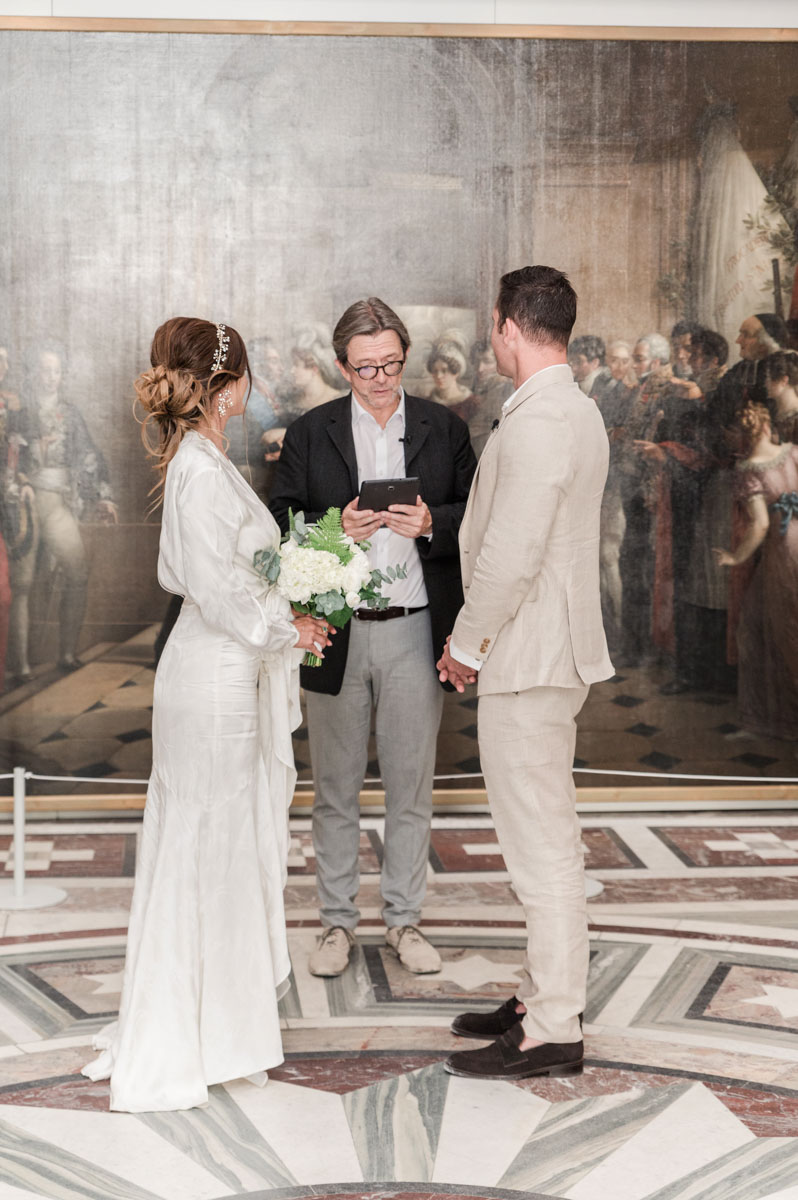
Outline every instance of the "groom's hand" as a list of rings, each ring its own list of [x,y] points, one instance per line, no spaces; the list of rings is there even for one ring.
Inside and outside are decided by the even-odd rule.
[[[443,653],[437,664],[440,682],[450,682],[458,693],[463,693],[466,686],[475,683],[477,679],[477,674],[473,669],[453,658],[450,652],[450,643],[451,637],[449,636],[446,641]]]

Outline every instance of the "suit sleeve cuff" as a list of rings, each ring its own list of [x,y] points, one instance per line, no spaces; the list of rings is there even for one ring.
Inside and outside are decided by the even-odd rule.
[[[454,641],[450,641],[449,646],[450,655],[456,660],[478,672],[483,664],[483,662],[475,658],[471,655],[458,649]]]

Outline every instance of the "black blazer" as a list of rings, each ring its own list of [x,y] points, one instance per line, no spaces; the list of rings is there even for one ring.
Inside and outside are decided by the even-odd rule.
[[[430,606],[434,662],[439,658],[463,601],[459,560],[458,535],[476,463],[465,422],[438,403],[405,394],[405,468],[408,476],[419,476],[421,495],[432,513],[433,537],[416,539]],[[288,428],[275,475],[269,507],[284,533],[288,527],[290,510],[303,511],[308,522],[317,520],[331,505],[343,509],[359,493],[358,472],[351,423],[351,393],[310,410]],[[348,650],[349,626],[335,633],[321,668],[301,668],[301,683],[308,690],[330,694],[340,693]]]

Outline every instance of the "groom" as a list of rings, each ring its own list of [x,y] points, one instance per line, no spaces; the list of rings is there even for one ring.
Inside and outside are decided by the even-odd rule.
[[[480,756],[494,823],[513,887],[525,910],[528,943],[519,993],[493,1013],[466,1013],[455,1019],[452,1030],[467,1038],[496,1039],[491,1045],[450,1055],[445,1068],[454,1075],[511,1080],[535,1075],[580,1073],[582,1067],[581,1014],[584,1009],[588,960],[588,938],[581,841],[572,776],[577,717],[591,684],[613,675],[602,625],[599,586],[599,519],[608,462],[608,443],[599,409],[574,381],[565,353],[576,315],[576,295],[564,273],[536,265],[511,272],[500,280],[491,340],[500,372],[513,380],[516,390],[503,406],[501,420],[486,444],[474,480],[459,537],[465,599],[439,664],[440,677],[461,690],[478,676]]]

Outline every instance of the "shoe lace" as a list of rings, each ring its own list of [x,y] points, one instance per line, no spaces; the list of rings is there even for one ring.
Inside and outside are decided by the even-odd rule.
[[[426,940],[417,928],[412,926],[405,926],[400,932],[397,941],[397,945],[405,939],[412,943],[417,944],[426,942]]]
[[[346,940],[346,935],[342,927],[330,927],[325,930],[321,937],[319,945],[319,949],[325,947],[328,943],[337,942],[341,936]]]

